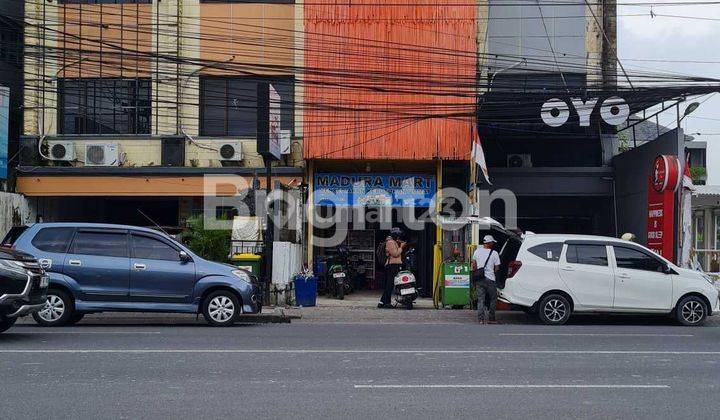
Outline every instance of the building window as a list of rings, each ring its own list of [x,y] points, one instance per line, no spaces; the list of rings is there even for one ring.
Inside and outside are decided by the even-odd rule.
[[[14,21],[7,17],[0,16],[0,61],[17,66],[21,66],[22,62],[23,40],[23,29]]]
[[[691,149],[687,151],[690,157],[690,167],[693,168],[699,167],[700,168],[706,168],[706,149]]]
[[[261,78],[257,77],[201,77],[200,86],[200,133],[204,136],[255,136],[257,128],[257,87],[259,83],[271,83],[280,96],[281,100],[281,129],[292,131],[294,126],[294,81],[292,77]]]
[[[58,81],[59,109],[59,134],[150,134],[151,97],[150,78],[127,79],[113,78],[91,79],[82,79],[63,79]]]
[[[61,4],[151,4],[153,0],[59,0],[58,3]]]

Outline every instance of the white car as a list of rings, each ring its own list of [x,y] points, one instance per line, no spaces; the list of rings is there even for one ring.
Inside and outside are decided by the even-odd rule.
[[[642,313],[671,314],[683,325],[694,326],[703,324],[707,317],[720,311],[719,291],[708,276],[701,272],[680,268],[646,248],[635,243],[609,237],[553,234],[530,234],[521,239],[511,235],[501,250],[501,258],[505,263],[499,279],[504,279],[504,285],[499,281],[499,299],[520,306],[528,312],[536,313],[545,324],[564,324],[574,312]]]

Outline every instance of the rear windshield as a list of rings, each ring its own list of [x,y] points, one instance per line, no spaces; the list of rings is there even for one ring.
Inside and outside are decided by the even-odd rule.
[[[0,246],[5,247],[10,247],[14,245],[14,244],[23,232],[28,229],[28,226],[22,226],[18,227],[12,227],[6,235],[0,244]]]

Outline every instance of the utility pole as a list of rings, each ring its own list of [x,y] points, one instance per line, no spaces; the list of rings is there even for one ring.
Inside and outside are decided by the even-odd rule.
[[[263,158],[266,170],[265,203],[266,220],[263,238],[265,269],[265,286],[267,291],[272,281],[272,252],[274,237],[274,224],[269,200],[272,189],[272,161],[280,159],[280,120],[281,104],[279,95],[270,83],[259,83],[257,87],[257,151]]]

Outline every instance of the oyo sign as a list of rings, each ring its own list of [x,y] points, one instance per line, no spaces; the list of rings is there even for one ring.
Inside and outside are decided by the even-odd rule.
[[[570,98],[570,105],[564,100],[556,98],[552,98],[544,103],[541,108],[541,116],[544,123],[552,127],[559,127],[563,125],[568,121],[572,107],[578,115],[579,125],[585,127],[590,126],[590,118],[597,105],[600,101],[599,98],[591,98],[584,101],[580,98]],[[628,118],[630,114],[630,110],[629,106],[624,99],[615,96],[604,99],[600,104],[600,116],[603,121],[610,125],[619,125],[625,122]]]

